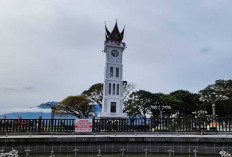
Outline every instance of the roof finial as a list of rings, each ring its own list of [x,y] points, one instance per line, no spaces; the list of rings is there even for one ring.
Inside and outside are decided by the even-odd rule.
[[[106,33],[105,32],[106,38],[107,39],[110,34],[109,30],[108,30],[106,25],[106,21],[104,21],[105,25],[105,29]]]
[[[123,40],[124,35],[125,26],[125,24],[122,31],[120,34]]]

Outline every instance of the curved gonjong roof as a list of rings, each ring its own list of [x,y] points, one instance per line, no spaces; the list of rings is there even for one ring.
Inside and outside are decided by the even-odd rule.
[[[105,32],[106,40],[110,40],[120,42],[123,40],[125,26],[123,29],[121,33],[120,34],[117,24],[117,20],[115,24],[115,25],[111,33],[107,28],[105,24]]]

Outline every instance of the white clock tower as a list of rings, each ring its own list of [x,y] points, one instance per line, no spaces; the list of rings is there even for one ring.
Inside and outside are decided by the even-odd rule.
[[[103,97],[102,111],[99,115],[99,118],[126,118],[127,114],[123,112],[123,80],[122,82],[123,69],[122,60],[123,52],[126,46],[124,42],[122,42],[124,33],[124,28],[122,32],[119,32],[118,28],[117,23],[117,21],[112,32],[109,32],[106,26],[105,27],[105,33],[106,39],[104,45],[104,52],[106,53],[105,74],[104,78]]]

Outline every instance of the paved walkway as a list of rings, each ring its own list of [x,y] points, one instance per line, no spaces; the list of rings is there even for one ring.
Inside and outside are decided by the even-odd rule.
[[[97,134],[95,135],[30,135],[32,136],[28,135],[0,135],[0,138],[71,138],[75,137],[86,138],[92,137],[91,138],[97,137],[95,138],[104,137],[115,137],[113,138],[122,137],[134,137],[132,138],[139,137],[159,137],[164,138],[162,137],[181,138],[232,138],[232,135],[221,134],[217,135],[190,135],[184,134],[186,135],[180,134],[181,135],[175,134],[177,135],[171,134],[115,134]]]

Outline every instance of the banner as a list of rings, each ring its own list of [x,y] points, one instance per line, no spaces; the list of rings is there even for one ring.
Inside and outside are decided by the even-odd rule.
[[[92,126],[93,128],[92,123],[92,119],[76,119],[75,124],[75,131],[76,133],[80,132],[78,133],[83,132],[92,132]]]

